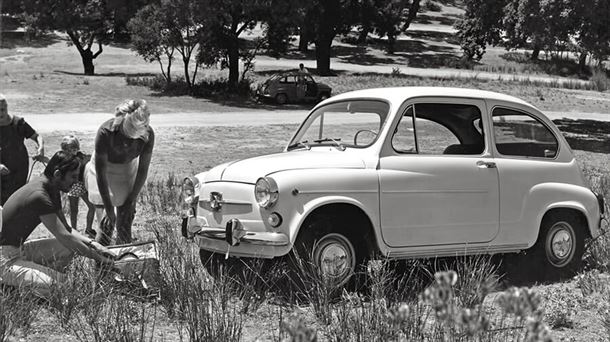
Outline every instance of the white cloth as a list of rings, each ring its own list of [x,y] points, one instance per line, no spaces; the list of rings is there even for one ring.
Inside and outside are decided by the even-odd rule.
[[[118,207],[123,205],[133,188],[138,168],[139,158],[135,158],[126,164],[107,163],[106,173],[110,199],[113,206]],[[97,174],[95,168],[95,153],[90,160],[86,165],[84,175],[84,181],[88,194],[90,202],[98,206],[104,205],[97,184]]]

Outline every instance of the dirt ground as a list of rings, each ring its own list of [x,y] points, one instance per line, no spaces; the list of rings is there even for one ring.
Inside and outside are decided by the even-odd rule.
[[[109,117],[117,103],[126,98],[146,98],[153,112],[152,123],[156,130],[157,141],[149,179],[159,180],[174,176],[180,178],[200,172],[227,161],[281,151],[311,105],[296,105],[285,107],[258,104],[248,101],[237,103],[217,100],[160,94],[143,87],[126,85],[125,76],[149,76],[159,73],[157,64],[147,64],[131,50],[122,46],[108,46],[96,61],[96,76],[83,76],[81,62],[74,47],[68,47],[62,35],[55,35],[31,45],[5,37],[0,50],[0,91],[6,95],[11,113],[23,116],[44,134],[48,155],[58,148],[61,137],[71,132],[78,135],[83,151],[92,151],[95,131],[100,122]],[[610,164],[610,123],[610,108],[610,93],[550,88],[518,87],[511,83],[502,84],[502,80],[515,78],[515,74],[506,71],[520,66],[503,58],[506,51],[490,47],[479,68],[498,72],[457,70],[441,66],[444,59],[453,59],[459,51],[451,36],[451,27],[439,13],[427,13],[427,20],[414,24],[413,29],[401,38],[397,55],[389,57],[376,47],[361,48],[336,40],[337,52],[331,64],[340,76],[322,79],[336,88],[352,80],[342,76],[360,73],[390,73],[397,67],[402,73],[423,76],[463,76],[465,84],[474,75],[493,82],[507,92],[524,98],[549,114],[568,138],[582,167],[607,171]],[[561,327],[552,331],[557,341],[605,341],[606,336],[596,311],[580,308],[571,318],[574,323],[572,328]],[[278,313],[285,309],[275,304],[267,304],[245,318],[243,341],[277,341],[279,326]],[[273,71],[294,68],[302,61],[309,68],[315,68],[315,57],[294,53],[286,58],[276,59],[266,56],[256,57],[256,77],[261,78]],[[42,313],[29,335],[14,341],[75,341],[74,337],[64,334],[53,319]],[[177,329],[161,317],[154,341],[175,341],[179,339]],[[533,287],[544,293],[569,292],[578,295],[575,280]],[[518,73],[519,78],[574,81],[574,79],[534,72]],[[201,78],[226,76],[226,71],[205,70]],[[288,310],[304,312],[310,324],[316,325],[308,307]],[[146,217],[139,216],[135,223],[136,232],[143,231]],[[460,13],[451,8],[444,8],[443,13],[450,16]],[[33,143],[27,142],[29,149],[33,153]],[[41,171],[39,164],[34,170],[35,174]],[[40,229],[37,234],[46,234]],[[356,86],[366,87],[365,83]]]

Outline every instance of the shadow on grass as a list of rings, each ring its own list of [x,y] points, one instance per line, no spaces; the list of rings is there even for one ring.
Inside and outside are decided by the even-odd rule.
[[[101,73],[97,73],[93,75],[86,75],[83,73],[70,72],[61,70],[53,70],[53,72],[66,75],[78,76],[105,77],[153,77],[157,75],[158,74],[152,73],[127,73],[121,72]]]
[[[553,58],[545,59],[531,60],[531,54],[528,52],[519,52],[511,51],[500,55],[499,57],[506,61],[518,63],[524,70],[537,72],[564,77],[575,76],[582,79],[586,79],[591,76],[592,72],[589,66],[585,66],[583,71],[574,59],[568,59],[552,57]]]
[[[2,33],[0,44],[0,48],[7,49],[12,49],[24,47],[42,48],[47,47],[61,41],[65,41],[66,40],[57,35],[52,33],[41,34],[41,35],[34,37],[28,37],[26,33],[22,31],[6,31]]]
[[[610,153],[610,122],[591,120],[558,119],[553,121],[564,135],[569,144],[572,149],[598,153]]]

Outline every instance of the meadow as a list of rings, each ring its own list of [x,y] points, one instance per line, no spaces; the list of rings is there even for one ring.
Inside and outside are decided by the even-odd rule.
[[[610,238],[608,234],[588,243],[584,267],[576,277],[552,283],[540,283],[522,276],[511,255],[504,258],[482,256],[393,262],[381,258],[369,261],[360,271],[358,287],[345,291],[332,288],[307,261],[307,256],[297,256],[298,272],[287,275],[285,259],[272,263],[243,262],[239,272],[224,272],[212,279],[201,264],[196,246],[180,236],[181,179],[228,161],[281,151],[297,125],[234,126],[229,123],[221,126],[203,127],[176,126],[159,129],[149,178],[139,200],[134,229],[139,240],[156,239],[160,252],[161,288],[150,293],[114,284],[83,259],[76,259],[68,273],[69,282],[55,288],[49,300],[32,299],[27,289],[0,292],[0,341],[388,341],[610,341]],[[280,109],[273,104],[261,104],[246,96],[225,96],[218,83],[227,73],[214,69],[202,71],[200,79],[205,90],[203,97],[188,96],[184,92],[153,87],[159,78],[157,65],[147,64],[124,46],[108,46],[96,62],[96,76],[82,76],[79,58],[61,35],[52,35],[32,44],[5,38],[0,49],[0,89],[9,99],[9,112],[24,116],[71,112],[75,121],[66,123],[65,130],[44,133],[48,155],[58,148],[62,136],[76,132],[86,153],[93,150],[94,131],[78,131],[78,117],[93,113],[112,113],[114,106],[124,98],[146,98],[154,113],[217,113]],[[514,80],[481,78],[476,76],[414,77],[403,72],[407,66],[444,68],[437,59],[418,54],[397,53],[388,63],[370,63],[378,58],[390,59],[374,47],[356,55],[362,49],[343,42],[333,60],[368,65],[371,73],[359,73],[344,66],[335,77],[315,78],[333,87],[334,94],[362,88],[397,86],[446,86],[484,89],[518,96],[544,111],[559,112],[568,119],[555,121],[568,138],[591,189],[603,194],[610,201],[610,160],[607,122],[569,120],[571,113],[610,113],[608,78],[603,74],[585,81],[553,75],[551,81],[540,82],[532,76],[549,74],[547,66],[524,63],[522,51],[508,54],[493,48],[473,71],[515,74]],[[276,72],[295,67],[301,59],[311,61],[311,55],[293,55],[280,60],[261,55],[253,72],[248,75],[251,88]],[[414,32],[409,37],[428,47],[446,40],[455,53],[455,43],[445,39],[446,34],[425,34]],[[282,109],[310,109],[311,104],[282,106]],[[390,64],[391,72],[380,72],[375,67]],[[84,222],[85,206],[81,204],[79,222]],[[34,235],[45,236],[45,230],[38,228]],[[34,166],[34,176],[42,170],[40,165]],[[607,218],[603,223],[604,232],[609,231]],[[364,56],[367,60],[351,60],[355,56]]]

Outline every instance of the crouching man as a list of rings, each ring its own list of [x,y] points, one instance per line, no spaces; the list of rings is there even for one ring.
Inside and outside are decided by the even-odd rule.
[[[104,267],[113,267],[116,256],[106,248],[68,226],[63,218],[60,191],[68,192],[73,184],[79,179],[80,161],[73,155],[60,151],[51,158],[42,176],[23,186],[10,196],[2,210],[2,225],[0,229],[0,284],[14,286],[29,286],[39,295],[43,297],[49,295],[51,283],[64,281],[63,271],[77,253],[97,261]],[[53,238],[27,240],[31,233],[41,222],[53,234]]]

